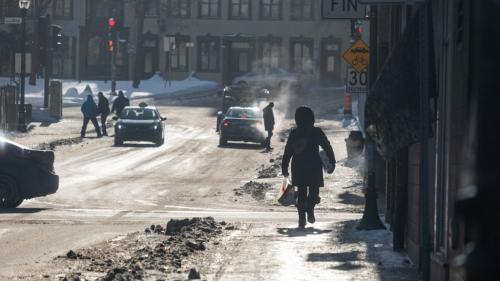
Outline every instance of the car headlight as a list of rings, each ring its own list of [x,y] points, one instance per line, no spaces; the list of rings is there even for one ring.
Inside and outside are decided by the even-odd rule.
[[[126,127],[122,124],[118,124],[117,126],[118,130],[121,130],[125,128]]]
[[[153,128],[154,130],[158,130],[159,128],[159,126],[158,125],[154,125]]]

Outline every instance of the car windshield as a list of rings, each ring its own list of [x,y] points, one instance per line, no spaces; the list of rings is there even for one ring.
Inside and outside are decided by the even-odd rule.
[[[227,117],[234,118],[259,118],[260,116],[260,111],[255,109],[251,109],[250,108],[246,109],[230,109],[227,114]]]
[[[158,118],[156,113],[155,110],[146,108],[129,108],[123,110],[120,117],[121,119],[140,120],[154,120]]]

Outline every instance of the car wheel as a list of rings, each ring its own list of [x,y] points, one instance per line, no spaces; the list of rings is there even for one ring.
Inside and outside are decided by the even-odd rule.
[[[18,187],[16,181],[11,177],[7,175],[0,174],[0,208],[14,208],[18,206],[22,203],[23,199],[19,195]]]
[[[123,145],[123,139],[122,139],[115,137],[114,141],[114,145],[116,146],[120,146]]]
[[[159,140],[158,140],[155,142],[156,146],[162,146],[164,143],[164,138],[163,138]]]
[[[222,135],[221,133],[219,140],[219,146],[220,146],[222,147],[227,145],[227,140],[226,138],[222,136]]]

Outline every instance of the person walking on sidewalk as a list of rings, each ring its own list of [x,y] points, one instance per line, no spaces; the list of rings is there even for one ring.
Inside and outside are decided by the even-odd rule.
[[[83,114],[83,124],[81,132],[81,137],[84,138],[85,136],[86,131],[87,127],[89,121],[91,121],[95,128],[97,135],[98,138],[102,137],[98,122],[97,123],[98,108],[96,104],[93,99],[92,95],[88,95],[87,100],[83,103],[81,107],[81,111]]]
[[[269,151],[272,149],[271,146],[271,139],[273,135],[274,126],[275,124],[275,120],[273,110],[274,104],[272,101],[271,103],[263,109],[263,113],[264,125],[265,129],[267,132],[267,137],[265,141],[266,150]]]
[[[113,103],[113,105],[111,111],[112,112],[116,113],[117,116],[121,116],[120,115],[122,111],[125,107],[130,105],[129,99],[125,98],[123,92],[121,91],[119,91],[118,97]]]
[[[110,113],[109,103],[108,99],[104,96],[102,92],[98,92],[98,110],[100,115],[101,121],[102,133],[103,137],[108,135],[106,129],[106,121],[107,117]]]
[[[320,199],[319,194],[319,189],[324,186],[323,171],[323,165],[319,153],[319,147],[322,147],[329,159],[331,167],[327,172],[330,174],[334,171],[336,162],[333,149],[329,141],[324,133],[321,129],[314,126],[315,120],[313,111],[307,107],[299,107],[295,113],[295,119],[297,128],[292,130],[286,144],[282,164],[282,173],[285,177],[289,176],[288,168],[290,160],[292,160],[291,168],[292,176],[292,185],[298,187],[298,194],[297,207],[299,219],[298,224],[299,229],[304,229],[306,222],[306,213],[308,223],[315,223],[315,218],[314,211],[315,205],[319,203]]]

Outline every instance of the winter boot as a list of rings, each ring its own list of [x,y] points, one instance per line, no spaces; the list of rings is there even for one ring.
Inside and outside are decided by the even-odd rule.
[[[298,213],[299,214],[298,229],[301,230],[305,229],[306,221],[306,212],[302,210],[299,210]]]
[[[313,206],[308,208],[307,213],[307,221],[312,224],[316,223],[315,222],[314,208],[314,204]]]

